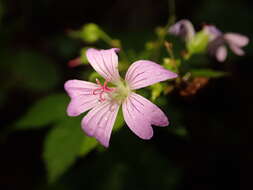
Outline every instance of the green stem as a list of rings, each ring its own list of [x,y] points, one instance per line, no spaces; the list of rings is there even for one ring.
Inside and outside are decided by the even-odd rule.
[[[169,19],[168,23],[170,23],[170,25],[174,24],[176,19],[176,11],[175,0],[170,0],[168,1],[169,9]]]
[[[161,53],[161,49],[164,44],[165,38],[169,29],[170,26],[174,24],[176,19],[176,15],[175,13],[176,11],[175,0],[168,0],[169,14],[169,18],[167,23],[163,29],[164,30],[163,34],[158,37],[157,47],[156,52],[154,57],[156,58],[154,59],[158,61],[159,57]]]

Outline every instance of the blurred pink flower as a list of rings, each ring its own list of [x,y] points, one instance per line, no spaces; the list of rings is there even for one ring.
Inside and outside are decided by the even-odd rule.
[[[70,80],[65,83],[65,89],[71,98],[71,101],[67,109],[68,116],[77,116],[84,112],[90,110],[81,122],[82,128],[86,133],[88,135],[96,138],[103,146],[108,147],[113,126],[115,122],[118,111],[122,104],[123,115],[127,125],[137,136],[143,139],[150,139],[153,135],[153,130],[151,125],[162,126],[167,126],[169,123],[165,114],[154,104],[145,98],[135,93],[134,90],[136,90],[153,84],[162,81],[178,77],[177,74],[165,69],[161,66],[151,61],[143,60],[134,62],[129,68],[125,76],[125,80],[121,79],[118,69],[118,57],[116,53],[119,49],[112,48],[114,49],[104,50],[88,49],[86,54],[89,62],[94,69],[106,80],[103,86],[97,78],[97,84],[90,82],[78,80]],[[116,87],[108,87],[107,82],[111,83]]]
[[[181,37],[182,39],[186,41],[190,41],[194,36],[195,34],[195,30],[193,25],[190,21],[186,19],[183,19],[179,21],[170,27],[168,32],[173,35]]]
[[[78,58],[75,58],[71,60],[67,63],[69,67],[76,67],[82,64],[82,61],[80,57],[76,57]]]
[[[221,62],[225,61],[225,60],[227,56],[227,51],[226,44],[232,51],[232,52],[239,56],[243,56],[245,54],[243,50],[242,51],[242,47],[246,46],[249,42],[249,41],[248,37],[245,36],[240,34],[234,33],[226,33],[224,34],[218,29],[214,26],[212,25],[206,25],[205,24],[204,29],[209,35],[209,39],[210,41],[208,46],[208,50],[211,55],[215,56],[218,61]]]

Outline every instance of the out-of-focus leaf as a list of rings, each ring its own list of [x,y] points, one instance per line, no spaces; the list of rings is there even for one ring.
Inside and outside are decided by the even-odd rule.
[[[121,48],[122,47],[121,42],[119,39],[113,39],[111,40],[110,41],[110,45],[113,47],[117,48]],[[107,41],[105,39],[103,40]],[[108,37],[104,37],[106,38]]]
[[[222,77],[228,75],[228,73],[227,72],[217,71],[210,69],[193,69],[195,70],[191,70],[190,73],[191,73],[193,77],[201,77],[216,78]]]
[[[92,43],[97,41],[100,38],[101,34],[101,30],[98,25],[97,25],[93,23],[91,23],[84,25],[84,26],[81,31],[81,37],[84,41]]]
[[[150,85],[151,91],[151,100],[154,101],[158,98],[163,90],[163,87],[161,83],[157,83],[155,84],[151,86]]]
[[[96,72],[92,72],[89,77],[89,81],[96,82],[96,79],[99,79],[101,81],[105,80]]]
[[[177,73],[178,71],[178,69],[181,63],[180,64],[180,60],[172,59],[168,58],[164,58],[163,61],[163,66],[167,69],[169,70]]]
[[[58,83],[60,79],[60,74],[58,68],[55,64],[53,64],[51,60],[44,56],[34,52],[24,51],[22,51],[13,56],[10,61],[12,61],[12,71],[14,74],[16,79],[21,82],[23,86],[32,90],[38,91],[49,90],[55,87]]]
[[[80,116],[76,118],[69,118],[63,121],[58,124],[50,131],[45,140],[43,157],[46,164],[48,174],[48,178],[49,182],[53,183],[69,169],[74,163],[76,159],[80,154],[80,149],[83,142],[84,135],[80,127],[80,121],[81,123]]]
[[[80,57],[83,64],[88,64],[88,60],[86,56],[86,52],[88,48],[86,47],[84,48],[82,48],[80,54],[81,54]]]
[[[46,97],[40,100],[33,105],[23,117],[16,124],[16,128],[19,129],[37,129],[45,126],[49,124],[65,118],[66,116],[66,107],[69,100],[67,96],[68,95],[61,93],[63,94],[54,94]]]
[[[83,141],[81,145],[81,146],[79,154],[80,156],[84,156],[94,149],[98,145],[98,141],[94,138],[92,137],[84,136]]]
[[[197,53],[201,53],[205,51],[208,44],[209,38],[208,34],[206,32],[202,31],[198,32],[187,44],[187,50],[189,51],[190,55],[193,54]]]
[[[70,32],[70,36],[74,37],[75,38],[80,38],[84,41],[89,43],[93,43],[99,40],[101,36],[102,31],[101,30],[99,26],[93,23],[89,23],[85,25],[84,25],[81,30],[75,31]]]
[[[155,31],[158,37],[162,37],[167,34],[167,32],[166,28],[162,27],[157,27],[156,26]]]

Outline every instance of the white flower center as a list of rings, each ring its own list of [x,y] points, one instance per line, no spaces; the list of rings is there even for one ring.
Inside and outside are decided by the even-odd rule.
[[[119,81],[115,84],[116,86],[115,90],[110,93],[111,95],[112,100],[113,100],[120,104],[121,103],[125,100],[131,91],[127,83],[126,82],[121,80],[122,81]]]

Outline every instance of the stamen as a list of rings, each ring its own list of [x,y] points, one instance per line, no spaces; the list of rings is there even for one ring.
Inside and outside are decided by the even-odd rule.
[[[106,93],[111,92],[115,89],[107,87],[107,85],[108,81],[106,80],[103,85],[100,83],[99,79],[96,79],[96,83],[100,86],[99,87],[93,90],[92,93],[94,95],[99,95],[99,101],[102,102],[106,100],[103,96],[103,93]]]

